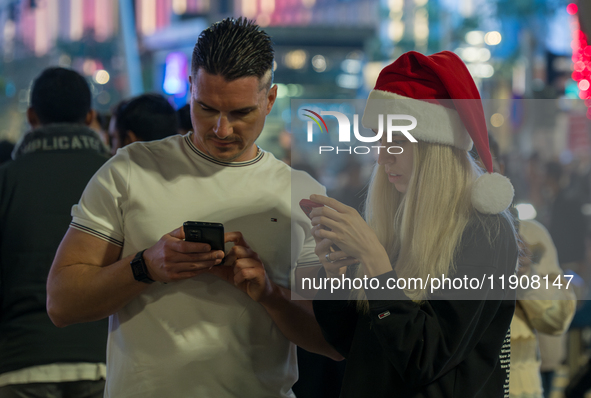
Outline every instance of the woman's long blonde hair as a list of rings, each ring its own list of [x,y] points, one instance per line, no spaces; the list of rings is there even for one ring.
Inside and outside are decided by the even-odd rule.
[[[419,141],[413,145],[413,171],[406,193],[400,194],[389,181],[383,166],[376,164],[372,174],[365,206],[365,218],[368,224],[376,233],[381,244],[385,247],[392,265],[400,278],[421,278],[426,282],[427,276],[436,277],[452,274],[455,269],[454,259],[460,246],[462,235],[468,223],[480,218],[471,203],[471,184],[483,172],[466,151],[447,145]],[[427,286],[422,289],[404,291],[410,299],[420,302],[427,298]],[[353,290],[352,299],[358,300],[358,308],[368,310],[368,304],[363,290]],[[356,274],[362,277],[365,273],[364,267],[360,265]],[[505,211],[505,216],[510,217],[509,212]]]

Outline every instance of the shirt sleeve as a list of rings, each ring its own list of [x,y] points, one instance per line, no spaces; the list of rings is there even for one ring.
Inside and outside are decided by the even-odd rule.
[[[315,251],[316,244],[314,238],[311,233],[312,226],[309,219],[300,208],[299,203],[300,199],[307,199],[312,194],[326,195],[326,188],[319,183],[306,173],[296,170],[292,170],[292,226],[292,252],[299,252],[295,264],[292,268],[290,284],[292,290],[302,295],[307,298],[311,298],[308,294],[301,291],[302,284],[301,279],[304,277],[314,277],[321,265]],[[301,248],[293,245],[303,241]]]
[[[293,188],[296,193],[293,196],[292,203],[299,216],[304,219],[307,227],[310,227],[305,229],[305,238],[303,247],[297,262],[299,264],[320,264],[318,258],[315,253],[315,240],[311,233],[312,226],[309,219],[299,207],[299,201],[302,199],[307,199],[313,194],[326,195],[326,188],[307,174],[299,171],[297,173],[304,174],[305,178],[299,178],[305,182],[301,183],[296,182]]]
[[[130,169],[129,153],[123,148],[99,169],[87,185],[78,204],[73,206],[71,214],[73,218],[70,226],[118,246],[122,247],[124,239],[124,220],[123,216],[128,197],[128,187]]]

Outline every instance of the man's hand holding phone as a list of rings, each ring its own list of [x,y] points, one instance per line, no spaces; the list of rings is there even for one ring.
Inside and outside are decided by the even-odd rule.
[[[221,263],[225,253],[221,250],[211,250],[211,246],[207,243],[193,242],[185,241],[185,234],[182,226],[169,233],[164,235],[156,244],[148,249],[144,253],[144,260],[146,264],[150,278],[156,281],[166,282],[170,282],[187,279],[194,277]]]
[[[225,233],[225,242],[231,242],[235,244],[228,252],[225,258],[222,266],[210,268],[209,272],[214,274],[237,287],[245,292],[254,300],[261,303],[271,297],[275,286],[268,277],[263,264],[257,253],[253,251],[244,238],[241,232],[236,231]]]

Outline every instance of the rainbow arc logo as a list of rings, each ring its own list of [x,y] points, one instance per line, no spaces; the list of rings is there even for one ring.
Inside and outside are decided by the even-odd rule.
[[[321,121],[325,128],[327,135],[328,133],[328,129],[326,124],[323,118],[317,113],[313,111],[308,109],[304,109],[304,111],[306,111],[312,114],[318,118]],[[323,131],[322,127],[317,119],[309,115],[302,115],[309,118],[315,122],[318,126],[319,127],[321,132]]]

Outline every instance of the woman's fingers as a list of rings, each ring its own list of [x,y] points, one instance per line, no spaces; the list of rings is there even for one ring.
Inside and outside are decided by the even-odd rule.
[[[340,262],[344,260],[353,260],[352,265],[358,261],[353,257],[349,256],[346,252],[342,251],[331,251],[331,247],[335,243],[329,239],[323,239],[318,241],[315,250],[316,255],[323,261],[330,262],[328,263]]]
[[[320,217],[314,217],[310,220],[313,226],[320,225],[327,227],[332,230],[333,229],[337,228],[340,224],[339,222],[327,217],[323,216],[318,216]]]
[[[360,263],[357,259],[348,256],[337,260],[333,260],[332,257],[335,253],[327,253],[324,258],[320,258],[321,263],[325,269],[328,275],[339,275],[345,272],[346,268]]]
[[[328,253],[328,256],[324,256],[332,262],[346,259],[353,259],[355,258],[348,255],[348,254],[343,251],[334,251],[336,252],[332,252]]]
[[[325,254],[330,252],[330,248],[333,243],[330,239],[319,239],[317,242],[316,248],[315,249],[315,253],[319,258],[325,256]]]
[[[341,221],[346,213],[342,212],[342,213],[335,210],[335,209],[325,206],[321,206],[323,207],[317,207],[315,208],[311,211],[309,216],[311,219],[315,217],[324,216],[328,218],[332,219],[336,221]]]
[[[318,228],[314,233],[315,238],[324,239],[333,239],[333,240],[337,238],[337,234],[335,232],[322,228]],[[334,243],[333,241],[331,244]]]
[[[356,258],[349,256],[344,252],[340,251],[336,252],[330,252],[325,254],[321,260],[328,262],[328,263],[337,265],[340,267],[347,266],[359,263],[359,262]]]
[[[330,198],[326,196],[314,194],[309,197],[314,202],[319,203],[329,207],[335,210],[340,213],[345,213],[349,211],[350,207],[344,204],[333,198]]]

